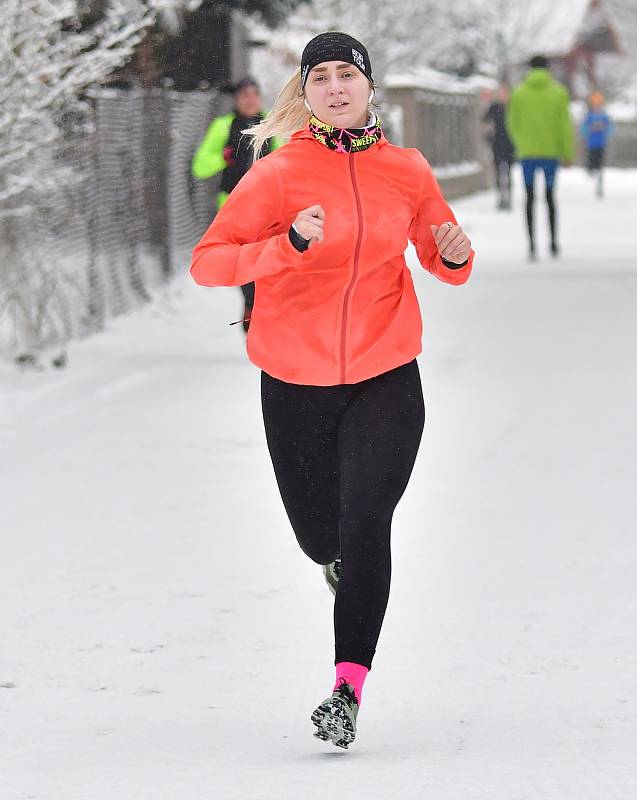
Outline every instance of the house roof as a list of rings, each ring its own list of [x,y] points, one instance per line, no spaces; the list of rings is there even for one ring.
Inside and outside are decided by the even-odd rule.
[[[623,54],[626,54],[637,49],[637,3],[624,0],[604,0],[604,5],[608,8],[610,20],[613,27],[616,32]]]
[[[596,52],[621,53],[623,49],[615,19],[615,11],[623,4],[615,0],[533,0],[522,15],[509,17],[509,34],[512,40],[521,38],[529,43],[527,52],[521,54],[521,60],[525,60],[534,53],[541,53],[549,57],[565,56],[580,45],[587,45]],[[524,31],[524,37],[513,36],[514,32]]]

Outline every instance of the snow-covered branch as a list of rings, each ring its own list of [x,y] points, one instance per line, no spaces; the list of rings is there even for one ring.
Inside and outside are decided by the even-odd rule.
[[[0,204],[13,200],[30,188],[37,194],[43,175],[55,171],[56,144],[63,143],[64,133],[60,125],[60,118],[66,108],[78,110],[78,96],[89,86],[104,80],[113,70],[130,58],[145,29],[155,20],[155,8],[141,0],[110,0],[100,21],[91,29],[81,32],[74,29],[73,23],[78,17],[78,3],[74,0],[3,0],[3,23],[0,29],[0,97],[2,111],[0,119]]]

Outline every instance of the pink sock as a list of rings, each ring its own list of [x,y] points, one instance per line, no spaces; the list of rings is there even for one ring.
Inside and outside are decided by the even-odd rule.
[[[344,678],[349,685],[353,686],[356,697],[360,706],[361,701],[363,685],[369,670],[365,666],[352,662],[338,662],[336,665],[336,681],[334,691],[340,684],[340,679]]]

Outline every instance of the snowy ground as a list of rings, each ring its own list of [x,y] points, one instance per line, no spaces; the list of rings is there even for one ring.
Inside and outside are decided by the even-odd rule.
[[[357,740],[348,753],[313,739],[309,713],[333,685],[332,600],[319,571],[297,548],[275,485],[260,416],[258,371],[245,358],[240,328],[238,289],[202,289],[184,278],[140,314],[113,322],[105,335],[72,346],[67,370],[20,374],[1,366],[2,559],[0,570],[0,792],[1,800],[137,800],[387,798],[458,800],[627,800],[637,792],[637,560],[635,474],[637,444],[635,172],[609,173],[607,199],[597,202],[585,173],[573,169],[560,176],[563,258],[526,264],[519,191],[514,214],[496,213],[489,192],[453,203],[478,252],[473,279],[463,288],[444,286],[416,266],[410,254],[426,327],[421,365],[427,412],[425,434],[412,480],[394,518],[392,595],[374,666],[367,680]]]

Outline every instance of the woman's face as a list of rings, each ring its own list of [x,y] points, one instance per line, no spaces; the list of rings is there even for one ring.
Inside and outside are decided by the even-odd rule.
[[[367,124],[368,114],[368,102],[371,89],[368,80],[359,69],[350,64],[334,61],[318,63],[309,73],[305,87],[305,95],[314,115],[327,124],[342,128],[355,127],[363,127]]]

